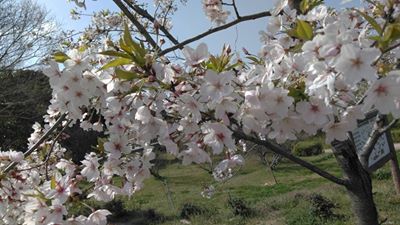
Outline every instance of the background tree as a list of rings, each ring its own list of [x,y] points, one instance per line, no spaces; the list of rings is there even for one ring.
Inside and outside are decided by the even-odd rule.
[[[0,0],[0,69],[5,70],[12,69],[17,67],[21,68],[22,67],[26,68],[34,66],[56,46],[58,42],[57,35],[57,28],[54,22],[49,16],[48,12],[44,7],[39,5],[35,0]]]

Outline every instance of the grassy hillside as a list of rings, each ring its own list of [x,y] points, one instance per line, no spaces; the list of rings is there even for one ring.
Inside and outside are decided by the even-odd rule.
[[[264,224],[315,225],[331,224],[344,225],[353,225],[354,221],[350,209],[350,205],[346,192],[343,188],[331,183],[301,167],[286,161],[280,163],[274,173],[277,181],[275,184],[271,171],[267,169],[254,154],[247,157],[246,165],[240,169],[234,177],[222,183],[216,183],[208,172],[196,165],[184,166],[175,161],[166,158],[164,167],[159,172],[165,179],[164,181],[152,178],[147,181],[144,189],[136,194],[130,199],[124,198],[106,206],[117,215],[111,218],[113,224],[161,224],[166,225],[190,223],[195,224]],[[400,197],[395,195],[388,165],[374,173],[373,179],[375,198],[381,219],[386,220],[385,224],[400,224]],[[335,159],[331,154],[326,153],[318,156],[306,157],[305,159],[335,174],[340,175],[339,169],[336,165]],[[216,191],[213,197],[209,199],[202,197],[200,194],[204,187],[211,184],[215,186]],[[101,207],[98,203],[88,202],[96,207]]]

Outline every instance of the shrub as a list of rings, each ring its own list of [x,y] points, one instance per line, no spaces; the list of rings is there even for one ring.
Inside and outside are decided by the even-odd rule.
[[[311,214],[318,217],[325,219],[333,218],[337,216],[333,213],[332,209],[335,208],[335,204],[331,201],[323,196],[319,194],[313,194],[309,197],[311,204]]]
[[[252,214],[252,210],[243,199],[229,197],[228,202],[228,204],[232,211],[235,216],[240,216],[247,217],[251,215]]]
[[[383,169],[380,169],[376,171],[373,175],[374,178],[378,180],[386,180],[390,178],[391,178],[391,172]]]
[[[293,154],[299,156],[310,156],[317,155],[321,154],[323,150],[323,146],[320,142],[308,141],[303,141],[295,144],[293,150]]]
[[[192,216],[200,215],[205,213],[207,211],[204,208],[199,206],[192,203],[185,203],[182,208],[181,210],[180,217],[184,219],[188,219]]]

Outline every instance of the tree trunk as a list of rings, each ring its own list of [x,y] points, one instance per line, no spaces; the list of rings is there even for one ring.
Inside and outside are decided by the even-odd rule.
[[[338,162],[348,182],[345,186],[348,192],[352,205],[352,209],[354,214],[357,219],[357,225],[379,225],[377,211],[373,199],[371,178],[368,172],[364,170],[360,162],[356,153],[354,145],[351,141],[334,141],[332,143],[333,151]]]
[[[400,195],[400,174],[399,163],[397,159],[397,156],[395,151],[393,151],[393,157],[390,161],[392,177],[394,183],[394,187],[397,195]]]

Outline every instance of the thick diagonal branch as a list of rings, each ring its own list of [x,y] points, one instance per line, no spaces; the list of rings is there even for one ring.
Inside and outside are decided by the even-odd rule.
[[[127,0],[124,0],[125,3],[133,10],[138,14],[147,19],[154,24],[155,23],[157,22],[156,19],[145,10],[139,6],[133,3],[131,3]],[[160,24],[159,27],[159,28],[172,43],[176,45],[180,43],[179,42],[164,26]]]
[[[265,11],[260,13],[243,16],[235,20],[221,26],[210,29],[209,30],[198,35],[188,39],[178,44],[164,50],[159,53],[160,56],[164,55],[175,50],[180,49],[181,49],[186,45],[214,33],[228,28],[242,22],[261,18],[271,16],[271,14],[269,11]]]
[[[282,155],[282,156],[303,167],[308,169],[324,178],[325,178],[339,185],[344,185],[342,186],[348,185],[346,181],[335,176],[331,174],[326,171],[319,168],[318,167],[291,154],[290,151],[285,150],[283,147],[271,142],[254,137],[250,135],[246,135],[246,134],[240,131],[234,131],[234,136],[240,139],[246,140],[265,147],[277,154]]]
[[[149,44],[157,51],[160,49],[156,42],[154,40],[151,36],[146,29],[137,19],[121,1],[122,0],[113,0],[114,2],[128,18],[135,26],[138,30],[140,34],[141,33]]]

